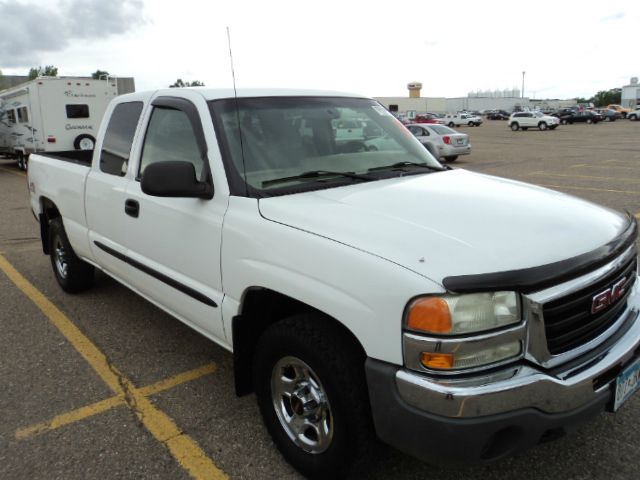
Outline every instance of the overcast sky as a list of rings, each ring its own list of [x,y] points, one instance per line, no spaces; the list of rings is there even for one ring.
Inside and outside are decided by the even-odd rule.
[[[87,75],[98,69],[135,78],[137,91],[165,87],[181,77],[184,81],[199,80],[215,88],[232,86],[226,30],[229,26],[238,87],[299,87],[359,92],[371,96],[405,96],[408,81],[422,81],[422,96],[466,96],[469,91],[520,88],[525,70],[525,95],[540,98],[589,97],[598,91],[628,84],[631,76],[640,76],[639,34],[640,28],[640,1],[622,0],[568,2],[539,0],[535,2],[477,1],[306,1],[109,0],[0,0],[0,67],[4,74],[26,74],[31,66],[53,64],[59,68],[59,75]]]

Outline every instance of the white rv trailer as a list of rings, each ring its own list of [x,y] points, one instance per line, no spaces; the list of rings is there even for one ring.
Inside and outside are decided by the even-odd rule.
[[[83,77],[41,77],[0,92],[0,153],[16,158],[21,168],[25,168],[29,154],[36,152],[56,152],[77,149],[93,150],[98,129],[107,105],[117,94],[116,79],[110,78],[97,80]]]

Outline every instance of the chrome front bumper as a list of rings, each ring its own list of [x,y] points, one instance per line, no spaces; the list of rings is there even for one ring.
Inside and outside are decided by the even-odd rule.
[[[606,395],[620,370],[640,355],[640,282],[636,281],[628,300],[627,307],[616,323],[617,331],[604,340],[599,347],[581,356],[567,361],[561,365],[545,368],[524,360],[518,364],[504,367],[500,370],[463,378],[444,378],[433,375],[427,375],[405,369],[399,369],[395,376],[396,388],[401,399],[409,405],[431,414],[453,418],[470,418],[504,413],[525,408],[534,408],[545,413],[553,414],[571,411],[593,402],[597,398]]]

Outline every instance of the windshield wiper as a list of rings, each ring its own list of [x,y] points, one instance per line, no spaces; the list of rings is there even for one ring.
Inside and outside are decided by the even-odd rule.
[[[310,171],[304,172],[298,175],[268,180],[262,182],[262,188],[280,183],[284,183],[289,181],[301,179],[311,179],[334,176],[338,176],[366,181],[374,180],[368,176],[357,174],[354,172],[344,172],[320,170]]]
[[[428,169],[434,171],[445,171],[445,168],[440,168],[420,163],[405,161],[401,162],[398,162],[391,165],[382,166],[378,167],[373,167],[368,169],[369,172],[381,170],[397,168],[404,167],[418,167]]]

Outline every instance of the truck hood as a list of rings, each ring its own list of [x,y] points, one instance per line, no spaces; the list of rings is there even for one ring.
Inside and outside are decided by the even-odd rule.
[[[439,283],[447,276],[481,274],[534,267],[564,260],[595,250],[617,237],[628,224],[628,220],[617,212],[565,194],[520,182],[457,169],[445,172],[403,177],[317,191],[263,199],[259,201],[260,212],[264,218],[334,240],[393,262]]]

